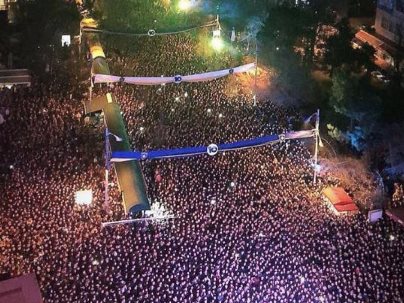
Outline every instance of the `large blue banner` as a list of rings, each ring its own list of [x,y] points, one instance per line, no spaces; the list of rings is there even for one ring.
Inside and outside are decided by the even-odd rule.
[[[144,152],[136,151],[130,152],[124,151],[112,152],[111,161],[114,162],[122,162],[134,160],[146,160],[172,158],[185,157],[206,154],[213,156],[220,152],[224,152],[229,151],[262,146],[280,141],[308,138],[316,136],[314,130],[303,130],[305,131],[291,132],[279,135],[271,135],[250,139],[243,140],[235,142],[219,144],[211,144],[208,146],[201,146],[159,150],[155,150]]]

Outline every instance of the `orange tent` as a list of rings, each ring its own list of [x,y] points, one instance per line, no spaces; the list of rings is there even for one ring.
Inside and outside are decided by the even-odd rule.
[[[358,209],[356,205],[354,203],[352,199],[346,192],[343,188],[339,187],[327,187],[327,188],[323,190],[323,193],[327,199],[333,206],[338,212],[348,212],[357,211]]]

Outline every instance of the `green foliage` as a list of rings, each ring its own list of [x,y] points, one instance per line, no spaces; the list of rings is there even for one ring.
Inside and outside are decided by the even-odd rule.
[[[178,1],[171,1],[167,7],[163,1],[127,0],[96,0],[94,6],[95,14],[97,18],[101,22],[101,26],[106,29],[124,32],[146,32],[150,29],[161,31],[180,30],[194,25],[198,25],[207,21],[196,11],[181,12],[178,8]]]
[[[40,64],[46,55],[54,49],[50,45],[60,46],[61,34],[67,34],[74,35],[79,33],[79,14],[75,5],[62,0],[19,0],[16,12],[16,22],[12,31],[16,33],[20,43],[13,48],[20,60],[20,65],[32,67],[32,64]]]
[[[347,19],[342,19],[336,26],[338,33],[332,36],[327,40],[326,45],[326,50],[324,58],[324,63],[331,66],[331,70],[332,70],[345,64],[351,64],[354,59],[354,51],[352,48],[351,42],[354,36],[349,28],[349,24]]]
[[[306,8],[282,5],[270,7],[268,11],[268,15],[263,28],[257,36],[263,46],[263,53],[265,53],[265,59],[277,72],[280,83],[294,94],[303,99],[309,99],[312,85],[312,80],[310,74],[310,70],[314,55],[314,47],[318,18],[313,12]]]
[[[332,78],[332,85],[330,95],[330,104],[334,111],[349,120],[350,122],[339,130],[345,132],[345,138],[347,138],[353,147],[360,151],[364,149],[370,141],[367,140],[374,135],[380,124],[380,120],[382,113],[382,104],[381,100],[373,91],[366,78],[361,79],[356,76],[351,74],[349,70],[341,68],[335,71]]]
[[[55,42],[60,40],[59,33],[73,34],[71,35],[78,34],[79,30],[78,31],[79,14],[75,5],[62,0],[20,0],[18,3],[18,8],[16,18],[17,29],[24,37],[26,39],[35,46],[39,46]]]
[[[375,51],[373,47],[367,44],[366,44],[360,49],[352,49],[352,40],[354,36],[351,30],[347,19],[342,19],[336,26],[338,33],[330,37],[327,41],[326,46],[326,50],[323,62],[331,67],[331,73],[337,68],[344,66],[350,66],[350,70],[359,70],[363,67],[369,70],[374,69],[373,58]]]

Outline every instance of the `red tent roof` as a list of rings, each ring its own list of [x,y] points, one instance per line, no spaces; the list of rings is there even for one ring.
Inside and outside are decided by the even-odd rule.
[[[347,204],[343,205],[334,205],[334,208],[339,212],[349,212],[358,211],[358,207],[354,204]]]
[[[329,187],[323,190],[324,194],[333,205],[337,205],[336,204],[340,205],[353,204],[353,200],[352,199],[346,192],[343,188],[337,187]]]
[[[355,204],[352,199],[346,192],[343,188],[337,187],[329,187],[325,189],[324,188],[323,193],[333,206],[337,212],[354,212],[358,211],[358,207]]]

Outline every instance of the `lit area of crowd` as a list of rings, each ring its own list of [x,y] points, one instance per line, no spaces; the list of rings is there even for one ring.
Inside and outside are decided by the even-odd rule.
[[[310,142],[291,141],[258,148],[220,154],[142,162],[150,202],[161,205],[176,218],[160,223],[141,223],[101,228],[101,222],[125,218],[120,195],[113,172],[110,189],[111,213],[104,210],[104,169],[102,124],[84,118],[82,101],[88,97],[87,88],[59,78],[56,71],[48,81],[35,83],[29,88],[1,89],[0,94],[0,110],[4,110],[5,122],[0,125],[0,150],[3,164],[0,179],[1,202],[0,207],[0,270],[15,275],[32,272],[36,273],[45,302],[124,302],[161,303],[169,302],[202,303],[353,302],[404,302],[404,228],[385,217],[374,225],[369,223],[365,215],[335,216],[324,203],[321,193],[323,187],[339,183],[328,175],[320,177],[316,186],[312,182],[312,152],[309,148]],[[132,146],[136,150],[195,146],[234,141],[288,131],[293,127],[290,122],[304,119],[295,110],[283,108],[266,99],[260,100],[257,108],[252,105],[253,92],[246,93],[234,79],[225,78],[205,83],[144,87],[119,84],[94,88],[93,97],[112,92],[120,104]],[[143,37],[127,43],[131,48],[125,48],[112,39],[103,41],[112,72],[124,75],[154,76],[197,73],[235,65],[237,60],[227,54],[203,59],[198,53],[196,43],[190,34],[161,37]],[[74,192],[91,188],[94,202],[88,206],[77,206],[74,202]],[[229,85],[236,86],[237,94],[229,94]]]

